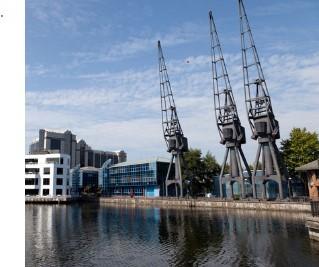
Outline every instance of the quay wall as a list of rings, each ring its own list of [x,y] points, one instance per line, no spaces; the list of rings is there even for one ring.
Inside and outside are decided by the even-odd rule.
[[[212,208],[235,209],[262,210],[277,211],[302,212],[311,212],[310,202],[295,202],[273,201],[257,201],[253,200],[247,201],[243,201],[208,199],[189,199],[167,198],[151,198],[137,197],[133,198],[125,197],[101,197],[99,200],[100,204],[111,204],[126,205],[145,206],[168,207],[190,207],[194,208],[198,207],[205,208]]]
[[[80,198],[78,197],[63,196],[49,197],[30,196],[25,196],[25,203],[50,204],[66,204],[80,200]]]

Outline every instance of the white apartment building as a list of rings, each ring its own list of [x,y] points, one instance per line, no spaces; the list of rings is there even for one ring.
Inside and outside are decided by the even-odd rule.
[[[72,184],[70,180],[70,156],[66,154],[54,153],[48,153],[46,154],[31,154],[25,156],[25,195],[33,195],[54,197],[59,195],[66,196],[71,194],[71,188]]]

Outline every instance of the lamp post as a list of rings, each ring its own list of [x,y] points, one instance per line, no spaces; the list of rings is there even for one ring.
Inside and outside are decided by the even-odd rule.
[[[292,196],[291,187],[291,182],[292,178],[290,176],[288,179],[288,188],[289,198],[293,197]]]

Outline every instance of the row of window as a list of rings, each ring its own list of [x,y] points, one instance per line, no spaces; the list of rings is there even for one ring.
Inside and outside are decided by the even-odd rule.
[[[129,177],[141,177],[154,176],[155,178],[155,171],[151,170],[149,170],[147,171],[134,173],[128,172],[130,173],[119,174],[121,173],[115,174],[110,173],[109,176],[111,178]]]
[[[44,196],[50,195],[50,189],[43,189],[42,194]],[[62,195],[63,192],[62,189],[56,189],[56,195]],[[69,190],[67,188],[67,196],[69,194]]]
[[[113,188],[115,189],[111,189],[110,193],[113,195],[128,195],[133,194],[138,196],[140,195],[144,195],[144,193],[145,189],[143,188]]]
[[[110,177],[109,181],[111,184],[118,183],[142,183],[151,182],[155,181],[156,183],[156,179],[155,175],[151,175],[153,176],[144,176],[130,177],[132,176],[124,177],[120,176],[116,177]]]
[[[156,166],[151,166],[154,164],[150,164],[146,163],[148,164],[131,165],[130,166],[116,167],[110,169],[110,174],[124,173],[133,172],[142,172],[147,171],[155,167]]]
[[[39,168],[25,168],[25,174],[39,174],[40,171]],[[56,174],[59,175],[63,175],[63,168],[56,168]],[[43,174],[50,174],[50,169],[49,167],[45,167],[44,169],[43,167]],[[69,170],[68,168],[67,174],[69,174]]]
[[[25,181],[25,185],[38,185],[38,178],[26,178]],[[63,185],[63,178],[56,178],[56,185]],[[48,178],[44,178],[43,181],[43,185],[50,185],[50,179]],[[69,181],[67,178],[67,185],[69,185]]]
[[[46,158],[46,163],[48,163],[63,164],[64,163],[64,159],[62,158]],[[38,164],[38,159],[36,158],[27,158],[29,159],[25,159],[25,164]],[[68,161],[69,163],[69,158]]]
[[[25,189],[25,195],[39,195],[39,190],[37,189]],[[45,196],[51,195],[50,194],[50,189],[43,189],[42,191],[42,195]],[[61,189],[56,189],[55,193],[57,194],[55,195],[61,195],[63,194],[63,190]],[[69,191],[67,188],[66,193],[68,195],[69,195]]]

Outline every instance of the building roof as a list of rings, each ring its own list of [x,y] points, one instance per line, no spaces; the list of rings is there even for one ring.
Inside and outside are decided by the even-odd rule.
[[[39,156],[44,157],[52,158],[57,157],[70,157],[70,155],[62,153],[51,153],[47,151],[40,151],[42,152],[38,152],[31,154],[25,154],[25,155],[26,158],[41,157]]]
[[[119,167],[133,165],[145,164],[146,163],[159,162],[170,163],[170,160],[166,158],[160,157],[155,157],[153,158],[148,159],[144,160],[130,161],[129,161],[116,164],[111,166],[111,168],[114,167]]]
[[[65,133],[73,133],[68,129],[55,129],[46,128],[42,129],[39,130],[42,130],[52,133],[64,134]]]
[[[302,171],[315,170],[319,170],[319,159],[316,160],[311,162],[296,168],[294,169],[297,171]]]
[[[80,170],[87,171],[98,171],[101,169],[89,166],[86,167],[81,167]]]

